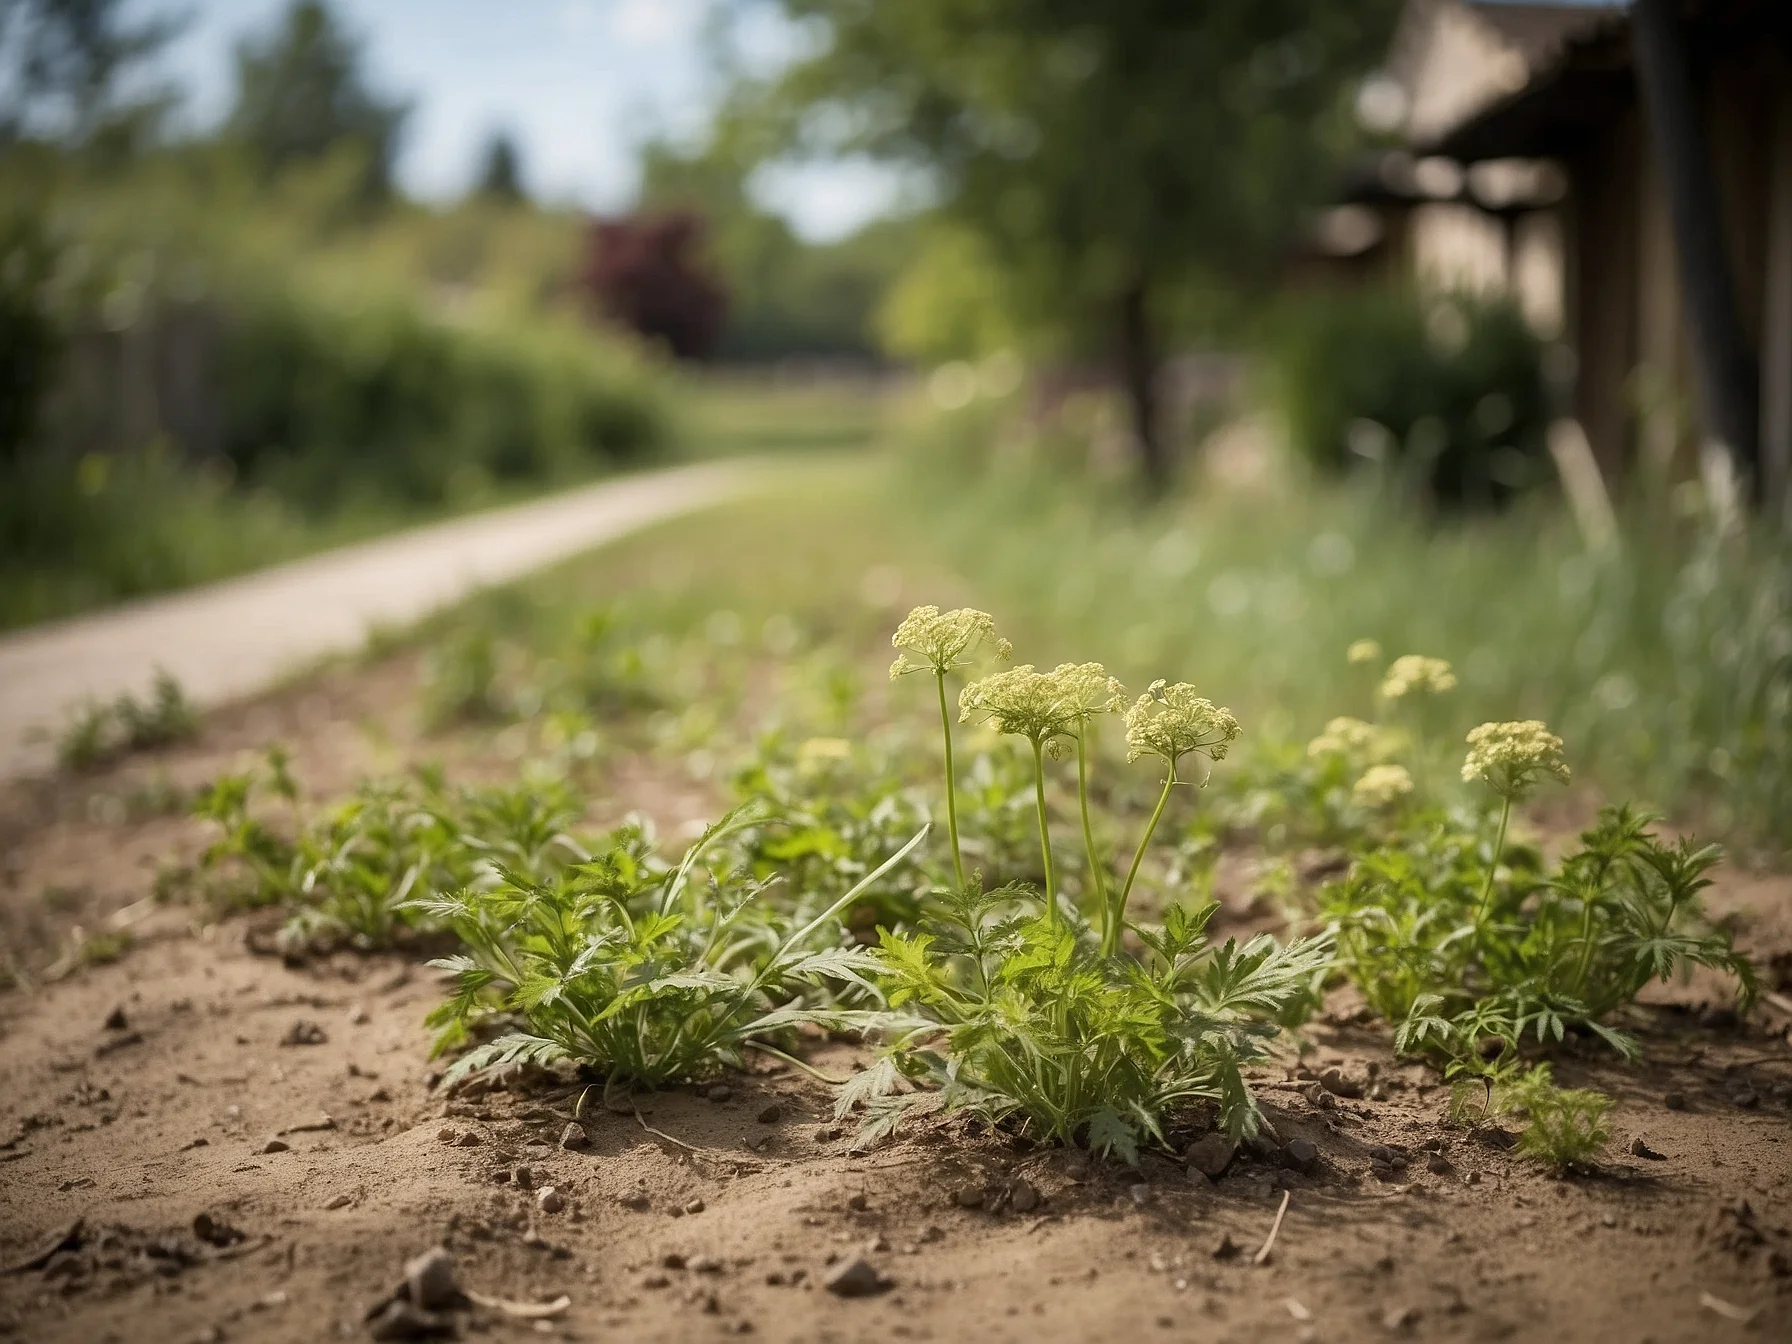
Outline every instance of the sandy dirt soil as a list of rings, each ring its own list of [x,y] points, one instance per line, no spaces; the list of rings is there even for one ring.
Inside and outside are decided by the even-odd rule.
[[[1769,1006],[1739,1023],[1707,985],[1670,988],[1636,1015],[1648,1061],[1628,1069],[1590,1052],[1561,1059],[1558,1078],[1615,1095],[1614,1140],[1597,1173],[1557,1180],[1490,1141],[1445,1126],[1447,1092],[1427,1069],[1394,1061],[1386,1034],[1337,995],[1315,1027],[1308,1071],[1339,1070],[1341,1096],[1289,1067],[1262,1070],[1257,1083],[1279,1140],[1241,1151],[1217,1180],[1155,1155],[1134,1172],[942,1123],[865,1155],[831,1125],[825,1087],[779,1064],[708,1090],[663,1092],[620,1114],[586,1098],[583,1145],[561,1144],[583,1090],[543,1076],[475,1095],[442,1095],[421,1020],[440,987],[415,959],[340,954],[294,966],[258,952],[252,917],[198,928],[190,910],[146,902],[158,863],[196,852],[199,831],[155,800],[206,779],[268,739],[291,743],[299,778],[321,795],[422,750],[404,725],[416,668],[402,656],[370,669],[349,668],[210,718],[199,743],[85,778],[9,785],[0,797],[0,939],[31,983],[0,995],[0,1331],[30,1341],[373,1339],[365,1318],[401,1281],[406,1260],[440,1244],[467,1293],[549,1313],[537,1320],[479,1302],[447,1313],[460,1337],[687,1340],[741,1333],[776,1340],[1481,1340],[1698,1341],[1792,1339],[1792,1066],[1786,1016]],[[1729,873],[1712,903],[1744,917],[1744,941],[1763,959],[1792,951],[1792,881]],[[714,802],[624,759],[600,807],[643,806],[673,829]],[[78,924],[91,936],[123,922],[133,943],[116,961],[39,979]],[[867,1263],[865,1296],[840,1296],[824,1281],[857,1258]],[[863,1057],[849,1043],[816,1041],[813,1062],[840,1071]]]

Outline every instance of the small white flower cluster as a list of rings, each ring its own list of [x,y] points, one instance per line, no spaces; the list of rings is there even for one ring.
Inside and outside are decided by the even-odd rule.
[[[1461,773],[1465,782],[1483,781],[1498,795],[1512,802],[1529,794],[1542,779],[1549,776],[1564,784],[1570,782],[1571,772],[1562,755],[1563,741],[1540,720],[1483,723],[1467,735],[1469,749]]]
[[[1378,764],[1391,760],[1408,746],[1407,735],[1398,729],[1369,723],[1353,717],[1341,716],[1329,720],[1323,733],[1309,741],[1306,754],[1314,758],[1334,755],[1368,764]]]
[[[936,605],[915,607],[899,626],[892,639],[892,645],[900,652],[890,668],[891,680],[914,671],[930,671],[942,676],[969,663],[972,652],[981,644],[987,643],[998,660],[1006,661],[1012,654],[1011,643],[997,634],[993,616],[975,609],[963,608],[942,613]]]
[[[1379,764],[1371,767],[1357,780],[1352,789],[1352,798],[1357,806],[1376,811],[1392,807],[1414,791],[1414,782],[1407,768],[1397,764]]]
[[[1387,669],[1378,692],[1383,699],[1398,700],[1414,693],[1437,694],[1448,692],[1456,687],[1457,680],[1450,663],[1442,659],[1414,654],[1399,656]]]
[[[980,715],[1003,733],[1023,736],[1039,745],[1049,745],[1074,732],[1097,714],[1118,712],[1124,703],[1125,688],[1098,663],[1064,664],[1044,673],[1027,664],[987,676],[965,686],[960,697],[960,722],[967,722]]]
[[[1188,683],[1169,684],[1160,679],[1126,711],[1125,718],[1129,762],[1148,754],[1158,756],[1173,768],[1181,757],[1198,751],[1215,761],[1223,759],[1242,729],[1231,712],[1198,695]]]

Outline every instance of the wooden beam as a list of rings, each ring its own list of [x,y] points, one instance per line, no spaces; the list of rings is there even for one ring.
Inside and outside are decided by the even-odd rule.
[[[1708,434],[1728,448],[1742,477],[1758,492],[1761,487],[1756,395],[1758,370],[1738,314],[1733,277],[1707,138],[1698,114],[1679,12],[1680,0],[1635,0],[1631,12],[1637,76],[1673,230],[1694,367],[1704,408]]]

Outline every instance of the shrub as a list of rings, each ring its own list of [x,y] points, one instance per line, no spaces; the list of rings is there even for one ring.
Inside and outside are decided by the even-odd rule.
[[[1499,502],[1550,475],[1545,436],[1549,415],[1541,344],[1510,302],[1457,295],[1429,298],[1399,290],[1303,297],[1272,322],[1265,360],[1271,392],[1297,450],[1327,473],[1374,461],[1442,505],[1480,506]]]

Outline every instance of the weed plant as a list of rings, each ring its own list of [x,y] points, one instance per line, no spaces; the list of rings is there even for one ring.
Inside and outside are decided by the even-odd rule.
[[[1549,1063],[1541,1063],[1497,1083],[1464,1079],[1453,1089],[1450,1112],[1452,1123],[1473,1124],[1510,1116],[1523,1121],[1517,1148],[1521,1153],[1560,1170],[1589,1166],[1610,1138],[1606,1117],[1614,1104],[1612,1099],[1596,1091],[1555,1086]]]
[[[126,691],[109,703],[91,703],[79,709],[57,743],[58,760],[65,769],[92,770],[133,752],[157,749],[196,736],[199,716],[176,679],[164,669],[156,669],[149,699],[143,701]]]
[[[959,693],[960,720],[984,720],[1025,743],[1030,762],[1043,885],[986,888],[962,863],[946,680],[971,664],[979,645],[1001,660],[1009,651],[986,613],[921,607],[898,629],[892,678],[919,671],[934,679],[941,721],[953,883],[938,890],[915,930],[880,928],[876,966],[891,1009],[880,1025],[890,1043],[883,1063],[841,1092],[841,1114],[864,1107],[863,1142],[893,1131],[907,1113],[935,1107],[1017,1127],[1035,1139],[1079,1144],[1132,1161],[1147,1140],[1163,1144],[1173,1115],[1208,1102],[1232,1135],[1253,1134],[1261,1123],[1241,1073],[1324,966],[1329,952],[1322,939],[1282,947],[1266,936],[1216,947],[1205,938],[1216,905],[1167,904],[1161,927],[1128,924],[1127,906],[1173,791],[1199,756],[1220,760],[1240,731],[1234,718],[1183,684],[1156,683],[1134,701],[1099,664],[1065,664],[1047,673],[1025,665],[972,680]],[[1090,776],[1100,719],[1123,713],[1129,760],[1150,757],[1164,769],[1161,790],[1123,874],[1097,841],[1090,813]],[[1047,760],[1075,756],[1078,829],[1084,844],[1083,910],[1060,887],[1046,792]],[[1121,944],[1130,929],[1142,952],[1136,956]]]
[[[449,1070],[448,1081],[516,1062],[545,1066],[569,1060],[606,1078],[608,1088],[653,1087],[706,1077],[726,1066],[739,1066],[749,1044],[774,1050],[800,1025],[862,1026],[867,1014],[836,1003],[841,985],[866,991],[877,964],[870,950],[845,945],[838,917],[867,889],[908,858],[927,836],[926,828],[812,918],[799,924],[782,905],[765,899],[765,885],[724,863],[700,872],[701,863],[754,814],[737,809],[707,830],[674,867],[657,860],[648,834],[637,824],[618,830],[598,853],[544,881],[500,865],[497,884],[415,901],[417,910],[457,933],[466,951],[430,964],[458,976],[457,992],[430,1015],[438,1052],[459,1047],[489,1018],[516,1019],[522,1025],[463,1054]]]

